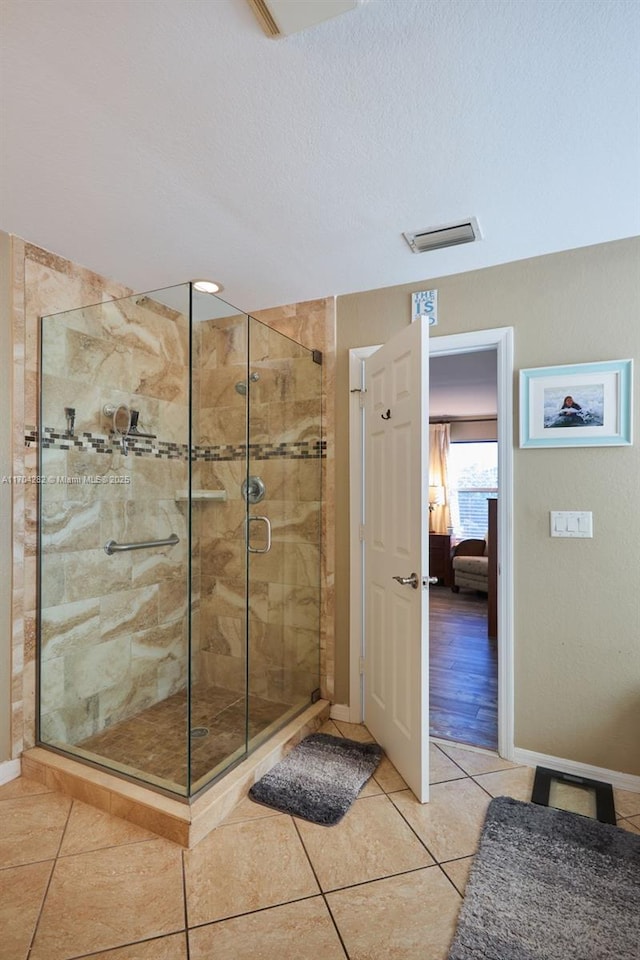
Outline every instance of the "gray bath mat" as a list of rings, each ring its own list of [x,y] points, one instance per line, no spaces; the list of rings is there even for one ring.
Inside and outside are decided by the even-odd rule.
[[[638,960],[640,939],[640,835],[569,812],[499,797],[490,803],[479,847],[469,879],[449,960]]]
[[[249,793],[252,800],[321,825],[334,825],[342,819],[364,784],[374,772],[384,754],[382,748],[372,743],[362,743],[325,734],[314,734],[305,738],[280,762],[254,784]]]

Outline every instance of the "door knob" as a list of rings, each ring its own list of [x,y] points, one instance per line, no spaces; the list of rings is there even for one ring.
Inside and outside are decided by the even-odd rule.
[[[424,586],[428,581],[428,584],[437,584],[438,582],[438,577],[434,576],[430,576],[423,581]]]
[[[418,589],[418,577],[416,573],[412,573],[409,577],[394,576],[393,579],[402,585],[409,585],[413,587],[413,589]]]

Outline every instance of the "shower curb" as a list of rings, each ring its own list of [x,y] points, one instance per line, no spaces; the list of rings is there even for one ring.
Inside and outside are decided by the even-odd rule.
[[[174,799],[150,789],[41,747],[30,748],[22,756],[22,775],[67,795],[140,826],[190,849],[218,826],[250,789],[254,782],[270,769],[294,746],[307,735],[316,731],[329,716],[330,701],[320,700],[307,708],[207,790],[189,803]]]

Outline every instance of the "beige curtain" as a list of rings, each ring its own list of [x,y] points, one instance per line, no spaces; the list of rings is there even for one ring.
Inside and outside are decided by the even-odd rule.
[[[430,424],[429,431],[429,487],[441,488],[437,490],[440,495],[442,502],[435,506],[430,515],[431,520],[430,527],[431,532],[446,534],[451,522],[449,499],[448,469],[450,442],[450,426],[447,422],[442,424]]]

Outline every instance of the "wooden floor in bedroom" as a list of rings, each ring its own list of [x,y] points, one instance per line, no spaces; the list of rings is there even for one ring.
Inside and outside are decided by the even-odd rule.
[[[497,750],[497,641],[487,636],[487,599],[485,595],[463,589],[455,595],[448,586],[434,586],[429,589],[430,603],[429,643],[430,647],[430,736],[493,750]]]

